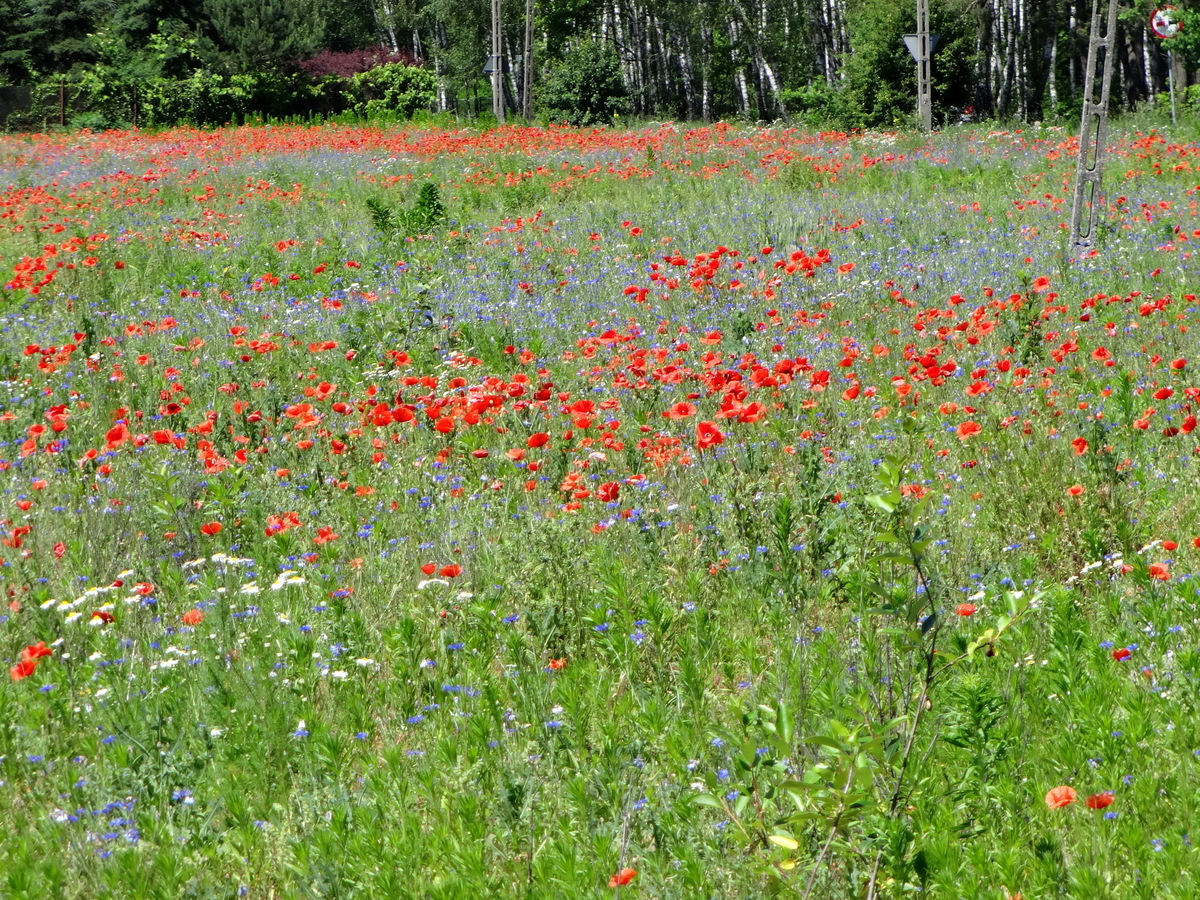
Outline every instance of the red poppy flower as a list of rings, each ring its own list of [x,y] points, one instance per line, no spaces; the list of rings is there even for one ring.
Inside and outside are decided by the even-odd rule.
[[[548,667],[552,670],[562,670],[567,664],[567,660],[565,657],[557,659],[551,658],[548,662]]]
[[[116,620],[112,613],[104,610],[95,610],[91,616],[91,620],[98,620],[105,625],[111,623]]]
[[[1086,488],[1081,485],[1076,484],[1068,488],[1066,492],[1069,495],[1073,497],[1078,497],[1082,495],[1086,492]]]
[[[1171,578],[1168,566],[1162,563],[1153,563],[1148,568],[1148,574],[1150,578],[1154,580],[1165,581]]]
[[[609,881],[609,887],[616,887],[628,885],[636,876],[637,872],[632,868],[626,867],[619,870],[619,872],[612,876]]]
[[[187,612],[181,617],[183,624],[194,627],[203,622],[205,615],[203,611],[199,609],[193,608]]]
[[[41,658],[51,656],[53,652],[52,648],[47,647],[44,641],[39,641],[37,644],[29,645],[22,650],[21,657],[22,660],[31,660],[35,661]]]
[[[1113,650],[1111,654],[1112,658],[1117,661],[1122,661],[1128,659],[1132,655],[1130,650],[1127,648],[1119,648]]]
[[[420,570],[426,575],[433,575],[437,567],[435,563],[430,562],[422,565]]]
[[[37,667],[37,661],[32,659],[23,659],[18,663],[10,668],[10,676],[14,681],[21,680],[33,674]]]
[[[597,488],[597,496],[599,500],[606,503],[615,502],[619,499],[620,484],[616,481],[603,483]]]
[[[545,445],[550,439],[548,434],[544,433],[535,433],[528,438],[526,443],[529,448],[534,449]]]
[[[957,427],[956,432],[959,439],[964,441],[970,437],[977,434],[982,430],[980,425],[976,422],[968,420],[962,423]]]
[[[962,617],[971,617],[977,610],[977,605],[970,603],[962,603],[957,606],[955,610],[956,614]]]
[[[1051,809],[1058,809],[1068,806],[1076,800],[1077,795],[1075,790],[1069,786],[1064,785],[1052,789],[1046,794],[1044,799],[1047,806]]]
[[[214,536],[223,530],[223,525],[219,522],[213,521],[201,525],[200,529],[201,533],[207,536]]]
[[[724,435],[713,422],[706,420],[698,423],[696,427],[696,441],[698,450],[703,450],[723,443],[724,439]]]
[[[676,420],[686,418],[696,414],[697,408],[695,404],[687,402],[678,402],[662,413],[664,418],[672,419]]]
[[[454,578],[460,575],[462,571],[462,567],[457,564],[450,564],[441,567],[438,573],[441,577],[448,578]]]
[[[1113,791],[1107,791],[1091,795],[1086,799],[1086,804],[1089,809],[1100,810],[1105,808],[1113,803],[1115,798]]]

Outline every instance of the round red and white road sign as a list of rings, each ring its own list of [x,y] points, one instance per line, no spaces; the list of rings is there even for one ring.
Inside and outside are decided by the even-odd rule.
[[[1158,38],[1166,39],[1176,36],[1180,29],[1180,23],[1175,13],[1174,7],[1169,6],[1154,10],[1151,19],[1151,29]]]

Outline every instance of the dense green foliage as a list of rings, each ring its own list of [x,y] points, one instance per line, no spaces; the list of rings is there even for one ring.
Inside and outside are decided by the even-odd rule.
[[[132,90],[177,100],[156,103],[155,125],[167,109],[185,108],[196,90],[222,95],[189,121],[227,121],[243,116],[397,115],[397,110],[429,108],[470,115],[485,107],[492,85],[481,74],[491,46],[490,0],[184,0],[129,0],[115,4],[53,0],[0,0],[0,83],[42,86],[66,80],[78,96],[75,125],[110,125],[131,120]],[[916,75],[900,37],[914,28],[914,3],[873,0],[537,0],[531,22],[535,117],[578,123],[610,123],[617,114],[688,119],[780,119],[839,128],[891,127],[912,122]],[[932,60],[934,116],[939,125],[968,117],[1033,120],[1078,116],[1092,9],[1098,0],[931,0],[932,27],[942,38]],[[1157,0],[1120,0],[1113,107],[1127,111],[1154,103],[1167,86],[1167,47],[1145,27]],[[422,65],[437,80],[428,105],[426,84],[404,99],[382,100],[370,86],[345,100],[349,85],[319,83],[328,76],[346,80],[373,67],[349,64],[349,57]],[[504,0],[502,32],[506,95],[511,103],[524,89],[525,0]],[[1185,28],[1173,41],[1181,98],[1200,61],[1195,9],[1179,3]],[[310,65],[315,56],[342,54],[335,70],[316,73]],[[35,114],[9,120],[9,127],[27,127]]]
[[[436,75],[428,70],[396,63],[376,67],[366,72],[356,75],[350,80],[351,94],[354,101],[353,109],[358,114],[369,117],[387,115],[410,117],[419,110],[429,109],[436,97],[437,83]]]
[[[593,41],[572,48],[544,81],[539,94],[539,102],[542,115],[550,121],[578,126],[612,125],[620,115],[629,113],[631,108],[621,73],[619,59],[615,51],[609,46]]]

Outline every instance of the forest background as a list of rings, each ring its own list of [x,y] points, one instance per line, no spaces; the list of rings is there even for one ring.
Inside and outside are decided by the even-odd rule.
[[[483,71],[491,50],[491,0],[0,0],[0,122],[11,130],[57,124],[61,109],[62,124],[96,128],[180,124],[214,125],[260,118],[355,116],[373,118],[449,112],[470,117],[490,108],[490,84]],[[580,125],[607,124],[620,116],[698,120],[739,117],[837,128],[894,127],[911,123],[916,73],[901,36],[915,29],[915,3],[874,0],[503,0],[505,90],[513,109],[522,98],[527,16],[532,8],[534,118]],[[941,124],[970,118],[1031,121],[1078,117],[1092,6],[1090,0],[931,0],[932,30],[940,35],[933,62],[935,118]],[[1122,111],[1158,102],[1168,87],[1168,48],[1149,28],[1156,0],[1121,0],[1113,104]],[[1184,29],[1170,41],[1179,101],[1185,109],[1200,106],[1200,7],[1190,2],[1175,5]]]

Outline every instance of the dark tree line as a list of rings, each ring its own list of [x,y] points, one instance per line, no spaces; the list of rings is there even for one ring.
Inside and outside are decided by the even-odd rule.
[[[889,126],[910,116],[913,100],[914,69],[900,36],[914,29],[915,13],[911,0],[535,0],[535,83],[544,85],[557,69],[568,72],[571,54],[593,53],[599,43],[616,65],[629,108],[637,114],[693,119],[739,116],[766,119],[782,115],[854,126]],[[35,83],[100,67],[123,79],[186,78],[202,71],[227,75],[296,72],[305,60],[373,47],[389,57],[419,60],[437,75],[443,104],[452,96],[486,96],[490,87],[480,73],[491,49],[489,0],[0,0],[0,84]],[[1030,120],[1069,114],[1079,108],[1092,4],[1106,0],[931,0],[933,27],[942,37],[933,61],[935,107],[942,120],[973,110],[977,115]],[[1114,96],[1124,109],[1151,101],[1167,88],[1167,54],[1148,28],[1154,0],[1122,0]],[[503,0],[509,96],[520,97],[526,0]],[[1177,85],[1183,89],[1200,59],[1200,11],[1195,0],[1173,0],[1183,17],[1197,20],[1174,40]]]

